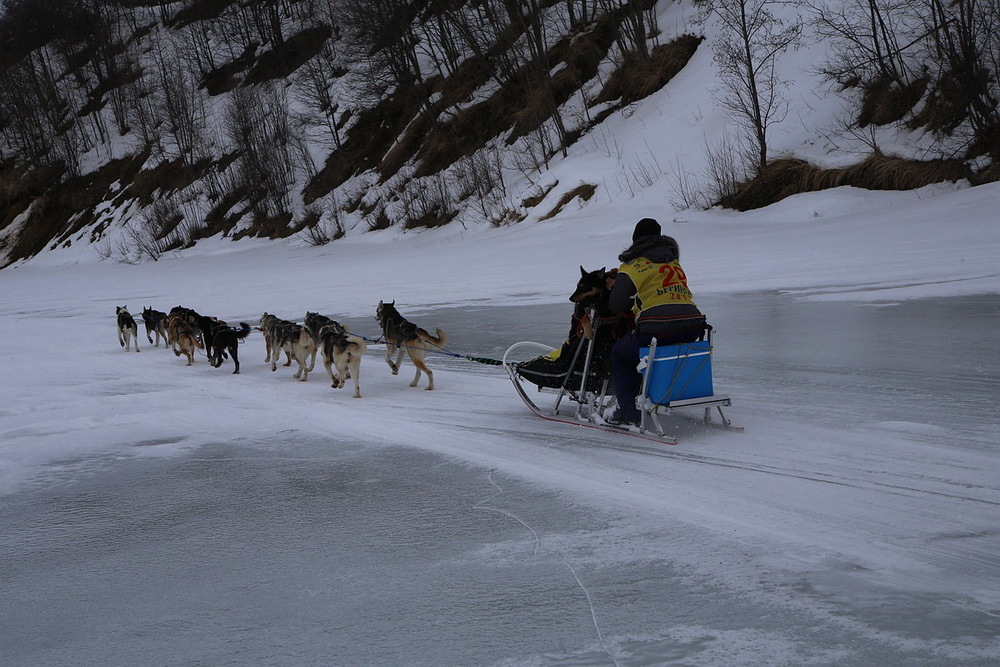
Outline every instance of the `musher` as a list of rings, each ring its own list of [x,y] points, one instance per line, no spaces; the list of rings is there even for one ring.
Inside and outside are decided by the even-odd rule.
[[[659,223],[651,218],[644,218],[635,225],[631,244],[619,256],[620,265],[610,296],[610,309],[617,313],[632,311],[636,322],[635,330],[619,338],[611,349],[611,375],[618,407],[614,414],[605,417],[605,423],[614,426],[639,425],[641,413],[634,403],[641,389],[642,376],[637,370],[641,348],[649,346],[655,336],[658,345],[685,343],[702,339],[708,326],[705,317],[696,306],[684,272],[679,262],[679,246],[673,238],[662,235]]]

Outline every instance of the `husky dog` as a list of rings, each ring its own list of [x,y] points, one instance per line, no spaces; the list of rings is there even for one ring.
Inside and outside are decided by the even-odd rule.
[[[180,331],[187,329],[196,329],[198,313],[191,309],[181,306],[175,306],[170,311],[167,317],[167,326],[168,342],[176,354],[178,351],[176,338]]]
[[[154,310],[150,308],[144,308],[142,312],[142,318],[144,322],[148,343],[154,344],[152,334],[155,333],[156,337],[155,345],[157,348],[162,337],[165,347],[168,343],[167,326],[168,315],[160,311]]]
[[[120,345],[128,351],[131,351],[131,341],[134,337],[135,343],[135,351],[139,353],[138,336],[138,329],[137,324],[132,316],[128,311],[126,306],[118,306],[116,309],[118,338]]]
[[[206,354],[210,360],[215,356],[214,342],[215,336],[219,331],[229,328],[227,322],[213,316],[206,316],[195,313],[193,319],[195,325],[201,332]]]
[[[247,336],[251,331],[249,324],[241,321],[239,329],[227,327],[217,328],[213,341],[214,357],[209,358],[210,364],[217,368],[221,366],[228,350],[228,356],[234,361],[235,367],[234,374],[239,374],[238,346]]]
[[[194,364],[195,349],[205,350],[204,344],[201,339],[201,333],[196,329],[184,326],[174,330],[173,343],[172,348],[176,356],[181,356],[182,354],[187,357],[187,367]]]
[[[427,390],[434,390],[433,374],[424,361],[426,353],[431,347],[443,347],[448,339],[441,329],[436,330],[437,337],[431,335],[425,330],[406,320],[395,307],[395,302],[385,303],[380,300],[376,312],[376,319],[381,327],[387,348],[386,355],[386,362],[390,367],[394,376],[398,374],[405,350],[416,368],[416,373],[410,387],[417,386],[422,371],[426,373],[428,378]],[[395,353],[396,357],[395,363],[391,358]]]
[[[272,330],[272,353],[271,357],[272,371],[276,371],[277,361],[283,349],[289,358],[289,365],[292,358],[298,363],[299,369],[293,376],[303,382],[307,380],[309,370],[307,365],[307,361],[310,355],[316,355],[316,345],[306,328],[298,324],[285,321],[279,321]]]
[[[342,332],[346,332],[346,329],[330,318],[321,314],[307,311],[304,321],[304,325],[316,344],[317,350],[320,346],[320,330],[326,326],[332,326]],[[310,360],[309,371],[312,372],[315,364],[316,356],[315,351]]]
[[[274,335],[275,329],[280,323],[287,322],[274,315],[264,312],[259,321],[259,328],[263,335],[265,342],[266,350],[265,363],[271,363],[273,354],[275,362],[280,355],[280,347],[274,344]],[[283,366],[289,366],[291,363],[291,358],[286,352],[286,362]]]
[[[324,366],[330,376],[333,388],[345,387],[347,378],[354,378],[354,398],[361,398],[359,383],[360,366],[361,360],[367,350],[367,345],[363,339],[349,333],[339,323],[332,322],[320,328],[318,334]],[[332,368],[336,367],[336,375]]]
[[[168,315],[167,326],[168,341],[171,348],[175,353],[178,352],[178,338],[181,332],[191,329],[190,324],[185,320],[183,316],[176,314]]]

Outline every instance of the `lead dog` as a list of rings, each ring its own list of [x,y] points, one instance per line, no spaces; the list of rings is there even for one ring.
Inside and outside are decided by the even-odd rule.
[[[131,351],[131,341],[134,337],[135,343],[135,351],[139,353],[138,336],[138,328],[134,319],[127,309],[127,306],[118,306],[116,308],[118,339],[121,346],[127,351]]]
[[[145,327],[148,343],[154,344],[152,334],[155,333],[156,337],[155,346],[158,347],[162,337],[165,347],[168,343],[168,336],[166,327],[168,316],[166,313],[148,308],[144,308],[142,312],[142,317]]]
[[[424,361],[427,351],[434,347],[443,347],[448,340],[442,329],[436,329],[436,337],[404,318],[395,307],[394,302],[386,303],[380,300],[376,312],[376,318],[382,328],[383,336],[387,347],[386,362],[390,367],[393,375],[398,375],[402,359],[404,349],[416,368],[416,373],[410,387],[417,386],[422,371],[426,373],[428,378],[427,390],[434,390],[433,374]],[[396,357],[395,363],[391,358],[395,353]]]

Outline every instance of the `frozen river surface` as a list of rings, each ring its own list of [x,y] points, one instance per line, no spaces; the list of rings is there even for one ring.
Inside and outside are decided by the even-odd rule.
[[[657,450],[631,446],[624,438],[544,423],[503,399],[514,395],[493,370],[456,359],[435,359],[441,391],[409,393],[373,353],[364,368],[368,397],[391,391],[432,407],[404,413],[414,426],[385,435],[378,420],[393,420],[393,400],[372,412],[371,436],[295,428],[296,406],[276,405],[277,415],[228,440],[215,432],[202,443],[164,456],[105,454],[39,470],[34,484],[3,497],[0,513],[0,665],[216,665],[220,664],[425,665],[535,664],[546,665],[779,664],[988,665],[1000,662],[1000,534],[998,297],[926,300],[879,306],[801,301],[776,294],[717,296],[701,302],[717,329],[716,385],[734,397],[733,419],[748,428],[745,434],[712,432],[682,423],[682,446]],[[565,333],[568,306],[429,311],[414,319],[446,329],[464,352],[497,357],[511,341],[530,339],[557,344]],[[277,380],[263,368],[260,340],[246,346],[244,375],[231,378],[202,366],[208,392]],[[171,436],[132,434],[136,452],[170,446]],[[142,363],[168,364],[166,352],[143,350]],[[361,333],[371,332],[371,320],[345,320]]]

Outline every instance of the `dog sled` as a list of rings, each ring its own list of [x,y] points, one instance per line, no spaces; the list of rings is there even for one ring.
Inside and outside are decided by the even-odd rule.
[[[663,444],[677,445],[677,439],[667,434],[660,420],[678,410],[703,409],[703,423],[737,431],[722,409],[731,406],[731,397],[714,393],[711,359],[712,349],[712,330],[708,330],[705,340],[681,344],[657,345],[655,338],[649,347],[641,349],[636,368],[642,373],[642,389],[636,402],[641,414],[639,426],[627,428],[606,424],[602,417],[616,406],[610,376],[610,345],[605,349],[595,338],[581,337],[570,345],[570,340],[560,349],[529,341],[514,343],[504,353],[502,362],[520,398],[533,413],[548,420],[630,435]],[[569,363],[554,364],[566,354],[570,354]],[[717,411],[722,424],[715,424],[712,412]]]

